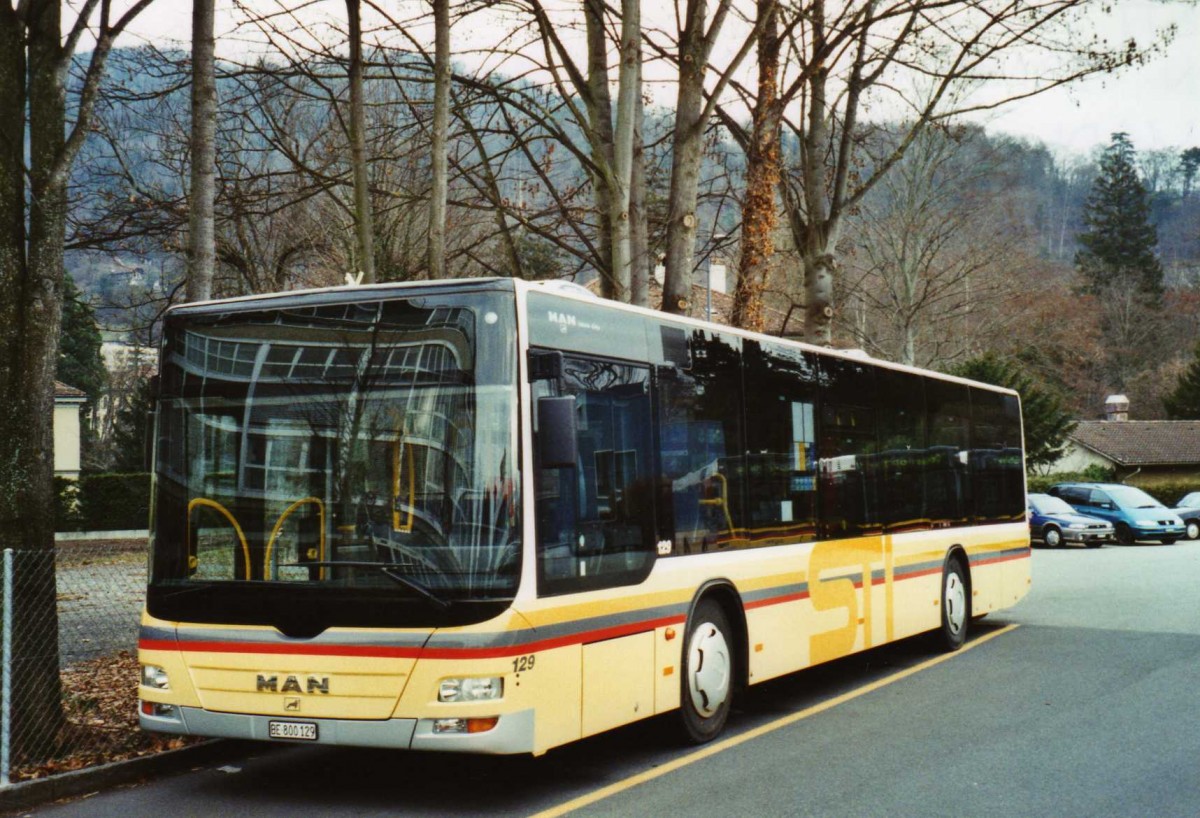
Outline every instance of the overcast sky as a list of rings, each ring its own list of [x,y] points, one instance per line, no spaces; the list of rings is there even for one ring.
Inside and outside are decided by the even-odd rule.
[[[1200,5],[1190,2],[1156,2],[1152,0],[1113,0],[1113,14],[1105,22],[1105,32],[1115,40],[1133,36],[1140,42],[1149,42],[1157,31],[1173,23],[1179,30],[1166,55],[1144,67],[1115,76],[1097,76],[1064,89],[1056,90],[1006,109],[990,120],[990,127],[1038,139],[1053,147],[1062,147],[1082,152],[1108,142],[1112,132],[1128,131],[1137,149],[1157,149],[1200,146]]]
[[[1108,142],[1112,132],[1127,131],[1138,150],[1200,146],[1200,5],[1194,0],[1111,0],[1109,14],[1097,13],[1097,26],[1114,43],[1133,37],[1141,44],[1153,40],[1156,33],[1173,24],[1179,29],[1166,54],[1149,65],[1113,76],[1098,76],[989,113],[985,118],[990,130],[1000,130],[1045,142],[1049,147],[1084,154]],[[158,0],[137,22],[132,33],[161,44],[175,40],[180,47],[187,47],[190,36],[190,3],[185,0]],[[218,33],[231,30],[233,0],[218,0]],[[218,54],[232,54],[247,47],[232,40],[218,43]],[[273,0],[241,0],[247,6],[274,7]],[[341,2],[323,4],[327,10],[345,8]],[[384,2],[385,8],[401,4]]]

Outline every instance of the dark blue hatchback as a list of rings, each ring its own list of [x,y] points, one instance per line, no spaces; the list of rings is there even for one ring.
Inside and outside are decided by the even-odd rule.
[[[1114,539],[1114,527],[1104,520],[1080,514],[1062,499],[1047,494],[1028,494],[1029,520],[1032,538],[1042,540],[1048,548],[1054,548],[1066,543],[1079,543],[1094,549]]]

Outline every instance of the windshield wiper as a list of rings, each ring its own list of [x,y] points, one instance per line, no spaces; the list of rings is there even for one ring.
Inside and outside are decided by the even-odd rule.
[[[421,583],[395,571],[395,568],[407,566],[380,565],[380,572],[392,580],[411,590],[423,598],[439,610],[444,611],[451,607],[451,602],[440,597]]]
[[[399,563],[384,563],[369,561],[313,561],[309,562],[281,564],[281,567],[330,567],[373,568],[378,570],[388,578],[412,591],[438,609],[444,611],[450,608],[452,603],[440,597],[429,588],[415,580],[396,571],[409,566]]]

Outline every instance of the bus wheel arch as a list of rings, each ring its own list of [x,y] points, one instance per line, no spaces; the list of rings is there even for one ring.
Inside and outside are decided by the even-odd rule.
[[[959,545],[955,545],[948,552],[944,562],[941,577],[940,626],[938,632],[940,645],[947,651],[956,651],[965,643],[972,618],[972,586],[969,560],[965,550]]]
[[[745,616],[740,597],[732,584],[726,581],[715,581],[704,584],[694,597],[688,613],[681,659],[679,719],[684,737],[693,744],[705,743],[717,737],[724,729],[734,698],[747,684],[747,642]]]

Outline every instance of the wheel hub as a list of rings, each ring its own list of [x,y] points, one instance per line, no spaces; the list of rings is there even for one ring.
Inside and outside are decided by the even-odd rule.
[[[721,630],[706,621],[696,628],[690,641],[688,657],[689,681],[688,687],[692,703],[696,711],[704,717],[712,716],[718,711],[729,694],[732,675],[732,664],[727,642]]]
[[[957,573],[951,572],[946,576],[945,595],[945,612],[947,625],[954,634],[961,632],[965,624],[967,607],[965,587],[961,578]]]

